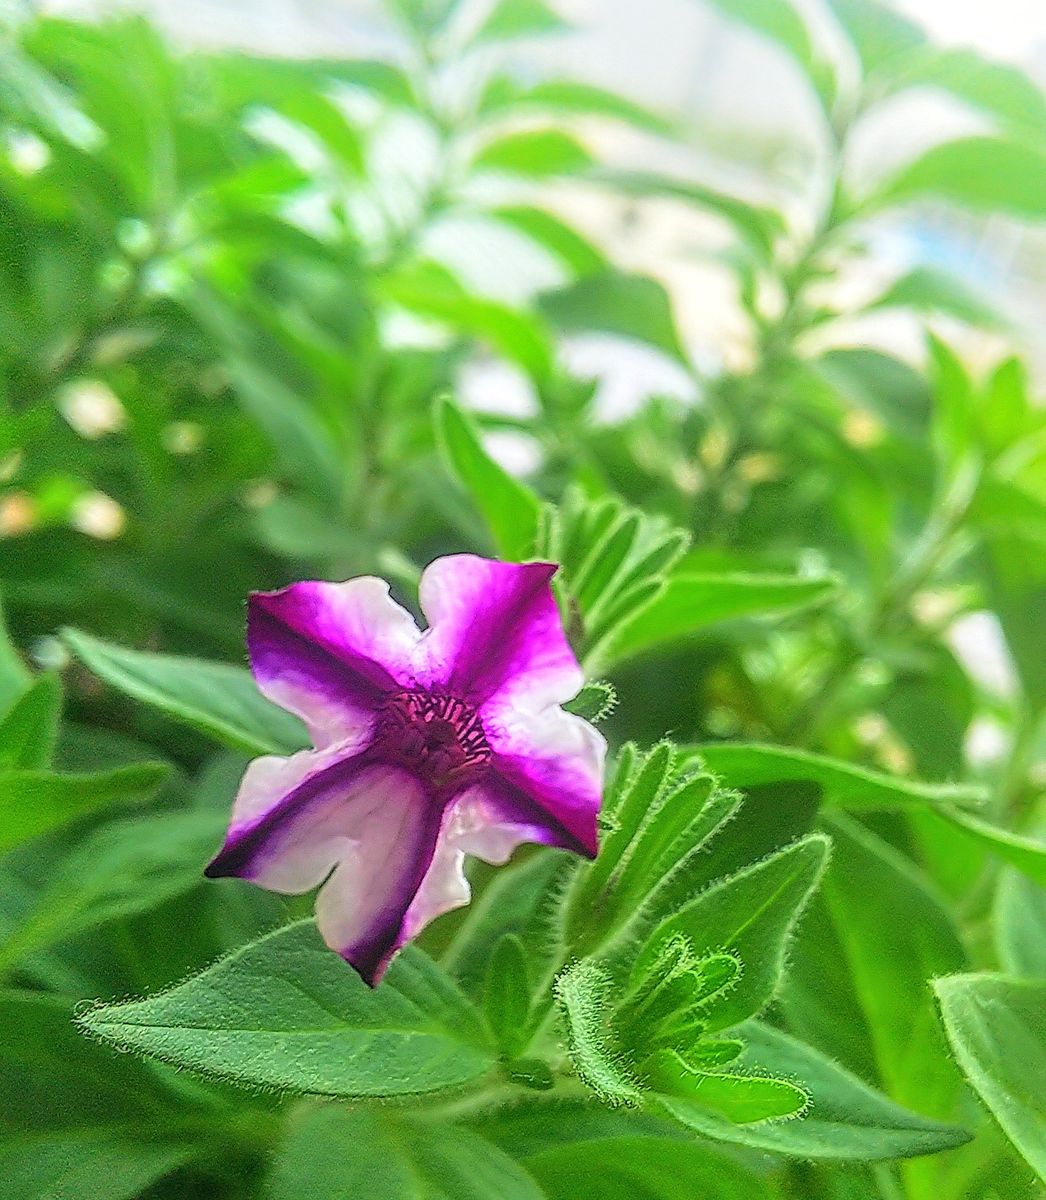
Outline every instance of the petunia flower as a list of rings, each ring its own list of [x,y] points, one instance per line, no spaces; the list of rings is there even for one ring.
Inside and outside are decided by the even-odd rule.
[[[458,554],[433,561],[420,578],[420,604],[429,626],[421,632],[411,614],[392,600],[387,582],[365,576],[337,584],[309,581],[249,597],[248,644],[253,675],[265,696],[304,719],[315,747],[286,758],[269,756],[252,761],[244,775],[223,847],[205,871],[209,877],[237,876],[274,891],[297,894],[323,884],[315,906],[323,939],[374,986],[397,951],[439,914],[467,903],[471,894],[462,868],[466,854],[503,864],[521,842],[536,842],[594,857],[606,742],[587,722],[559,707],[579,691],[584,677],[566,638],[550,586],[555,564],[513,564]]]

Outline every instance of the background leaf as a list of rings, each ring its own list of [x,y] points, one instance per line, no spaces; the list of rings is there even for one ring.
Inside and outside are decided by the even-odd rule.
[[[0,773],[0,788],[4,801],[4,820],[0,835],[0,850],[8,849],[24,841],[63,827],[88,815],[111,806],[142,803],[153,796],[168,776],[169,770],[165,764],[149,763],[117,768],[109,772],[78,775],[64,775],[32,770],[10,770]]]
[[[484,450],[475,426],[461,410],[448,400],[442,400],[436,411],[436,427],[442,451],[450,469],[480,509],[491,532],[499,552],[511,560],[525,559],[532,552],[538,517],[538,500],[531,491],[505,472]]]
[[[1014,141],[989,137],[970,137],[936,146],[901,170],[878,194],[874,202],[878,205],[927,197],[953,202],[976,211],[1004,211],[1030,219],[1041,219],[1046,213],[1046,157],[1033,147]]]
[[[419,1122],[400,1119],[391,1113],[345,1110],[327,1106],[299,1110],[283,1145],[279,1148],[263,1192],[266,1200],[287,1200],[300,1195],[301,1179],[308,1178],[314,1200],[332,1200],[344,1196],[347,1185],[360,1200],[419,1200],[430,1197],[458,1197],[462,1200],[486,1200],[494,1195],[505,1200],[541,1200],[543,1193],[525,1169],[494,1146],[468,1130],[438,1122]]]
[[[78,630],[66,630],[62,636],[87,666],[109,684],[176,719],[185,722],[234,747],[254,753],[287,753],[306,745],[305,729],[295,717],[262,698],[248,672],[240,667],[138,651],[107,644]]]
[[[1046,1044],[1043,1037],[1043,1018],[1046,984],[1013,980],[991,975],[960,975],[935,980],[934,985],[948,1036],[957,1058],[971,1084],[1040,1178],[1046,1177],[1046,1111],[1040,1081],[1046,1068]]]

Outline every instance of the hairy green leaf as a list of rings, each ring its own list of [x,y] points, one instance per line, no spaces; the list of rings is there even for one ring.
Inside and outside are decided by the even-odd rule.
[[[828,855],[829,843],[822,835],[811,835],[767,859],[718,882],[655,928],[633,967],[633,979],[650,966],[660,948],[675,936],[684,938],[698,958],[721,950],[735,954],[742,961],[743,973],[737,984],[708,1008],[708,1030],[724,1029],[759,1012],[771,999],[783,969],[788,943],[805,903],[821,877]]]
[[[949,1041],[967,1078],[1011,1140],[1042,1180],[1046,1180],[1046,1095],[1042,1086],[1046,1073],[1046,981],[1015,980],[991,974],[966,974],[937,979],[933,982]]]
[[[609,1025],[614,996],[611,978],[603,968],[591,960],[583,960],[569,965],[556,979],[556,997],[565,1020],[572,1062],[579,1078],[607,1104],[633,1106],[639,1103],[643,1095],[640,1081],[624,1059]]]
[[[808,1095],[802,1088],[785,1080],[753,1074],[708,1072],[692,1069],[677,1051],[667,1049],[658,1052],[644,1065],[649,1085],[658,1095],[667,1110],[674,1115],[673,1104],[677,1099],[701,1109],[708,1109],[731,1124],[740,1126],[796,1116],[807,1106]]]
[[[962,1144],[970,1137],[964,1130],[917,1115],[893,1102],[811,1047],[765,1024],[750,1021],[738,1030],[746,1045],[734,1067],[793,1080],[809,1092],[809,1106],[801,1117],[791,1121],[738,1128],[687,1103],[673,1099],[662,1099],[660,1103],[671,1115],[706,1136],[736,1141],[754,1149],[826,1161],[870,1161],[930,1154]]]
[[[478,1015],[455,985],[418,948],[408,947],[395,961],[379,988],[371,990],[345,962],[323,945],[311,919],[268,934],[169,991],[137,1001],[99,1006],[82,1014],[80,1021],[86,1031],[118,1046],[243,1085],[347,1097],[409,1095],[456,1087],[483,1076],[493,1064]]]

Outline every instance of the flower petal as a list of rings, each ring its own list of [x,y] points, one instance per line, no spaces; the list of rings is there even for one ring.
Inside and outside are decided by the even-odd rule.
[[[360,577],[343,583],[301,582],[275,592],[251,594],[248,613],[248,643],[252,670],[261,691],[272,701],[302,717],[317,747],[324,748],[368,726],[374,711],[386,695],[402,688],[411,679],[412,661],[421,635],[412,616],[390,598],[388,583],[374,577]]]
[[[478,857],[491,864],[503,865],[522,842],[534,842],[551,845],[560,844],[553,832],[515,804],[513,798],[483,783],[460,793],[449,802],[444,809],[435,852],[428,869],[404,917],[395,948],[417,936],[423,928],[439,915],[468,903],[471,893],[464,871],[465,855]]]
[[[204,872],[210,877],[239,876],[276,891],[299,894],[319,884],[343,852],[348,829],[347,799],[352,797],[370,761],[366,755],[370,740],[363,738],[315,751],[303,751],[287,758],[267,756],[253,760],[248,766],[235,801],[225,843]]]
[[[549,563],[513,564],[463,554],[438,558],[425,569],[420,582],[420,603],[429,625],[419,648],[418,678],[428,687],[438,687],[478,707],[494,695],[503,695],[513,706],[535,712],[552,703],[565,702],[577,693],[584,678],[567,640],[549,583],[557,568]]]
[[[434,859],[443,811],[417,777],[398,767],[370,768],[354,801],[359,811],[352,828],[352,842],[317,897],[316,920],[326,944],[347,960],[372,987],[379,981],[395,953],[407,940],[403,933],[404,919]]]
[[[521,811],[529,810],[535,823],[545,822],[550,831],[559,830],[559,840],[553,842],[594,858],[598,850],[597,819],[602,793],[606,744],[602,735],[583,719],[554,706],[534,715],[507,706],[500,697],[486,705],[480,714],[492,753],[492,787],[497,787],[506,801],[511,796]]]
[[[300,893],[324,883],[316,902],[317,923],[326,943],[350,962],[369,984],[376,983],[399,945],[404,918],[433,860],[443,811],[417,776],[399,767],[375,762],[366,751],[345,757],[339,748],[322,752],[304,752],[287,759],[269,757],[256,760],[249,767],[236,802],[233,822],[226,843],[205,872],[212,877],[235,875],[277,892]]]

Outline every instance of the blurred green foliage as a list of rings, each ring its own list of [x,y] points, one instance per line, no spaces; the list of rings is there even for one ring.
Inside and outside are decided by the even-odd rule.
[[[0,971],[5,972],[0,1197],[336,1197],[497,1197],[788,1197],[815,1200],[1021,1200],[1042,1194],[1046,854],[1040,838],[1046,777],[1046,412],[1013,349],[974,369],[962,349],[974,330],[1010,343],[1009,313],[927,260],[855,303],[843,300],[842,277],[876,270],[875,229],[921,210],[1046,219],[1046,97],[1017,70],[938,46],[881,0],[828,0],[816,23],[788,0],[708,0],[724,19],[779,51],[808,86],[819,123],[809,188],[765,180],[780,202],[755,204],[690,174],[626,170],[597,153],[604,127],[655,140],[683,162],[695,139],[680,123],[586,82],[536,72],[531,42],[569,29],[544,0],[501,0],[479,12],[454,0],[389,0],[387,58],[311,62],[175,50],[137,18],[85,24],[0,10],[0,586],[10,638],[0,638]],[[73,1030],[75,1003],[158,991],[247,944],[214,972],[279,975],[311,942],[303,902],[200,881],[246,754],[297,749],[302,729],[258,697],[242,667],[244,594],[299,578],[383,574],[409,602],[427,560],[463,546],[509,558],[554,557],[567,627],[593,681],[576,711],[605,718],[612,745],[672,737],[683,749],[621,750],[603,856],[567,882],[554,855],[531,854],[500,876],[475,872],[476,905],[436,924],[408,956],[387,992],[338,1000],[344,1040],[320,1073],[270,1046],[229,1054],[182,1035],[175,994],[99,1011],[92,1031],[157,1056],[122,1059]],[[663,284],[626,269],[556,202],[565,186],[638,215],[667,204],[709,216],[719,235],[703,252],[730,272],[745,355],[696,354]],[[396,996],[447,972],[463,991],[396,1049],[443,1088],[502,1065],[515,1103],[479,1094],[391,1108],[287,1100],[259,1086],[346,1096],[381,1093],[382,1061],[357,1069],[358,1023],[395,1017]],[[976,113],[983,132],[937,145],[871,184],[854,179],[852,141],[885,107],[929,87]],[[570,368],[563,342],[578,333],[628,338],[670,361],[695,393],[694,404],[655,394],[623,417],[601,418],[598,382]],[[447,246],[495,230],[558,282],[516,304],[485,294]],[[673,978],[699,1008],[690,1060],[635,1015],[652,1001],[648,971]],[[918,364],[847,336],[855,317],[902,309],[926,334]],[[531,399],[524,412],[451,401],[475,365],[510,367]],[[1012,671],[1001,687],[956,650],[961,621],[997,636]],[[468,1068],[440,1076],[438,1037],[482,1025]],[[490,451],[511,434],[537,462],[525,481],[504,471]],[[565,923],[544,959],[543,896],[567,896]],[[704,982],[727,949],[746,964],[737,991]],[[302,1020],[270,995],[274,1029]],[[322,990],[339,961],[323,956],[310,983]],[[548,1093],[556,1066],[576,1088]],[[154,1040],[127,1031],[168,1020]]]

